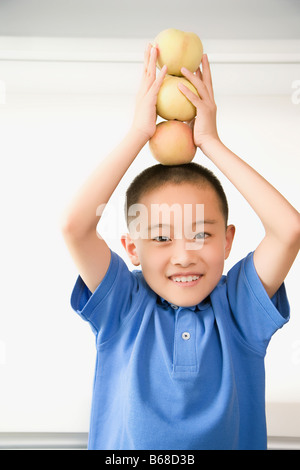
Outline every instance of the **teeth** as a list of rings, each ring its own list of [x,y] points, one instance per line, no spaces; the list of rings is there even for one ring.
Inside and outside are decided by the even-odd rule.
[[[199,279],[200,276],[181,276],[179,277],[172,277],[172,280],[176,282],[189,282]]]

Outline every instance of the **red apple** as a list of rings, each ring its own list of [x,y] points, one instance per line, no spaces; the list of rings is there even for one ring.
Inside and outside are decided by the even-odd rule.
[[[174,120],[169,120],[157,124],[155,133],[149,142],[150,149],[155,159],[164,165],[177,165],[191,162],[195,156],[196,148],[193,138],[193,131],[187,123]]]

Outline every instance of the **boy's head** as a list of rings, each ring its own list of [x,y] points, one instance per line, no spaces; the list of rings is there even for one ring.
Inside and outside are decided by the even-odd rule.
[[[208,169],[193,162],[187,164],[172,166],[167,166],[158,164],[144,170],[134,179],[128,188],[126,194],[125,215],[128,228],[133,217],[128,214],[128,209],[135,204],[139,203],[143,195],[150,191],[170,183],[178,185],[185,183],[189,183],[201,186],[211,186],[215,191],[219,201],[221,211],[224,218],[225,227],[227,226],[228,216],[228,205],[226,195],[220,182],[216,176]]]
[[[179,306],[189,306],[197,304],[210,294],[219,281],[223,272],[224,261],[229,255],[234,235],[234,226],[227,226],[228,206],[225,194],[219,181],[211,171],[195,163],[190,163],[185,165],[171,166],[156,165],[145,170],[136,177],[127,190],[125,210],[129,233],[121,241],[134,265],[141,265],[145,279],[151,288],[159,295],[170,302]]]

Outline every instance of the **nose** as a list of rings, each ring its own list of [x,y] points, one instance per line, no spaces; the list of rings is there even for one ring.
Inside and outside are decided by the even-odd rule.
[[[196,264],[197,258],[197,250],[194,250],[190,243],[183,239],[179,240],[176,240],[176,244],[175,242],[173,246],[173,251],[170,262],[174,265],[179,265],[185,268],[191,265]]]

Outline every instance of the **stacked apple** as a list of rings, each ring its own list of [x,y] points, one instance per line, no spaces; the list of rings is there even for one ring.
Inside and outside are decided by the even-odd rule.
[[[196,148],[194,144],[192,130],[190,126],[187,122],[192,120],[196,114],[196,109],[192,104],[181,92],[177,86],[180,81],[198,95],[197,91],[190,82],[183,77],[181,71],[183,66],[192,72],[196,71],[202,61],[203,48],[201,40],[195,33],[189,32],[184,32],[173,28],[162,31],[155,39],[154,42],[158,47],[158,53],[157,66],[160,68],[167,64],[167,74],[160,89],[157,99],[157,114],[165,120],[157,124],[155,135],[150,140],[149,145],[154,158],[164,165],[176,165],[190,162],[194,157],[196,152]]]

